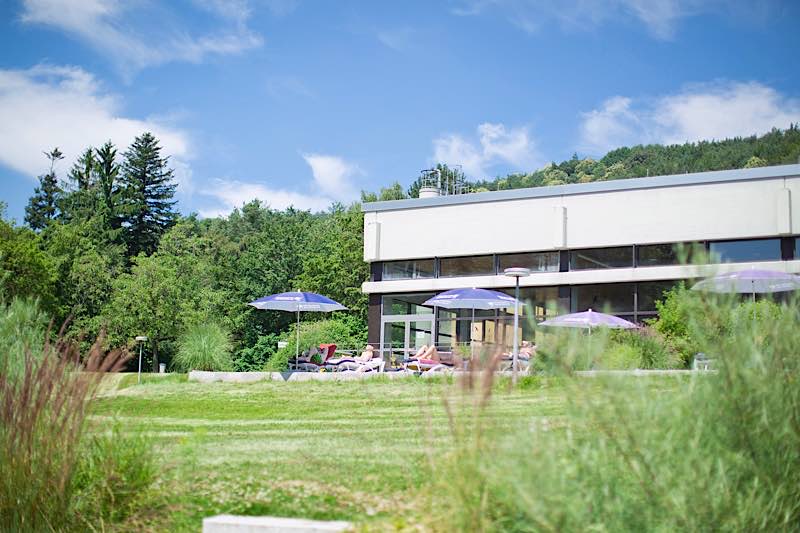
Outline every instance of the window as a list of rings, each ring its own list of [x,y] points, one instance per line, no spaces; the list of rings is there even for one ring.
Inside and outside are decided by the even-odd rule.
[[[681,243],[675,244],[671,243],[669,244],[641,245],[637,247],[637,266],[644,267],[648,266],[669,265],[677,265],[691,262],[692,254],[696,248],[703,245],[696,243]]]
[[[781,250],[780,239],[755,239],[753,240],[728,241],[710,242],[710,253],[712,261],[724,263],[768,261],[781,259]]]
[[[570,270],[576,270],[618,268],[633,267],[633,246],[620,247],[592,249],[574,250],[570,252]]]
[[[539,252],[537,253],[527,253],[507,254],[499,256],[499,269],[502,274],[503,269],[514,267],[522,267],[530,269],[533,272],[558,272],[560,264],[559,259],[559,252]]]
[[[595,311],[616,314],[632,313],[634,309],[634,299],[635,283],[614,283],[613,284],[591,285],[577,285],[572,287],[571,295],[573,312],[581,312],[591,309]]]
[[[495,275],[494,260],[494,256],[489,255],[487,256],[478,256],[464,257],[444,258],[440,259],[440,277],[474,276],[485,275]]]
[[[401,315],[424,314],[433,314],[433,307],[422,306],[421,304],[435,295],[435,293],[410,293],[408,294],[383,295],[383,315]]]
[[[422,259],[417,260],[385,262],[383,265],[383,273],[382,280],[416,279],[423,278],[430,278],[434,277],[434,259]]]
[[[662,299],[664,292],[677,285],[680,281],[660,281],[658,282],[640,282],[638,286],[637,311],[644,312],[656,311],[655,301]]]

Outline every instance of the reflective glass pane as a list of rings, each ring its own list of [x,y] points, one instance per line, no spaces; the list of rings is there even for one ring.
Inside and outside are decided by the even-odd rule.
[[[516,267],[528,268],[533,272],[559,272],[559,252],[537,252],[535,253],[529,253],[507,254],[499,256],[500,268],[500,272],[507,268]]]
[[[710,243],[710,254],[713,261],[725,263],[739,262],[760,261],[781,260],[781,252],[780,239],[757,239],[755,240],[727,241],[715,242]]]
[[[433,296],[436,293],[411,293],[407,294],[383,295],[383,305],[382,313],[386,315],[433,314],[433,307],[429,307],[420,305],[425,301]]]
[[[571,292],[573,312],[581,312],[590,309],[596,311],[616,314],[621,313],[632,313],[634,309],[634,299],[635,283],[614,283],[612,284],[584,285],[573,286]]]
[[[409,323],[410,329],[410,347],[416,352],[421,346],[430,346],[432,343],[432,326],[433,322],[429,319],[424,321],[413,321]]]
[[[570,252],[570,270],[599,269],[632,267],[633,263],[633,246],[621,247],[575,250]]]
[[[638,283],[638,295],[637,302],[638,312],[652,311],[656,311],[655,302],[662,299],[664,291],[667,291],[679,283],[679,281],[661,281],[657,282],[642,282]]]
[[[383,280],[411,279],[428,278],[434,277],[434,259],[423,259],[421,260],[398,261],[386,262],[383,265]]]
[[[440,258],[440,277],[472,276],[483,275],[495,275],[494,262],[494,257],[490,255],[488,256],[456,257],[452,258]]]

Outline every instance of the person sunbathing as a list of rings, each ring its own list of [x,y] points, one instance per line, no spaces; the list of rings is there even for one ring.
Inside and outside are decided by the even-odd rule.
[[[535,345],[531,345],[529,341],[523,340],[518,354],[521,359],[531,359],[535,355],[536,347]]]
[[[355,362],[368,362],[372,360],[374,356],[374,347],[371,345],[366,345],[365,350],[358,356],[354,357]]]
[[[437,350],[435,345],[428,346],[426,345],[422,345],[412,359],[422,360],[426,360],[439,362],[440,360]]]

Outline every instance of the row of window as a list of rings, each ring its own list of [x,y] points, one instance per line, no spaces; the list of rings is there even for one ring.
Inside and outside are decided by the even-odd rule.
[[[600,311],[623,315],[631,315],[635,314],[652,315],[656,310],[655,302],[662,298],[663,292],[675,286],[679,281],[672,280],[651,282],[598,284],[569,286],[525,287],[520,288],[520,299],[530,305],[527,309],[535,312],[537,320],[553,314],[581,311],[591,308]],[[383,296],[382,314],[387,315],[421,315],[433,313],[433,307],[422,305],[426,300],[433,297],[436,293],[403,293]],[[466,319],[471,318],[473,311],[468,309],[438,309],[440,319]],[[478,310],[474,311],[476,317],[483,318],[507,315],[511,316],[511,310],[506,309],[492,310]],[[514,289],[498,289],[513,296]]]
[[[800,258],[800,238],[775,238],[726,241],[715,241],[700,243],[674,243],[571,250],[567,252],[537,252],[429,259],[383,262],[381,280],[415,279],[489,275],[501,274],[506,267],[524,267],[530,269],[532,273],[674,265],[692,262],[692,258],[699,253],[707,254],[711,262],[720,263],[753,262]]]

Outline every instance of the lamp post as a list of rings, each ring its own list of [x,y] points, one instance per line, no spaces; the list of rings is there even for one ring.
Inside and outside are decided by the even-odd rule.
[[[137,384],[141,382],[142,357],[143,347],[144,343],[148,341],[148,336],[135,336],[135,340],[139,345],[139,354],[138,369],[138,373]]]
[[[514,320],[512,358],[512,384],[516,385],[518,373],[518,360],[519,344],[518,339],[519,317],[519,281],[520,277],[524,277],[530,275],[530,269],[520,267],[504,268],[504,275],[515,278],[515,296],[516,302],[515,307]]]

